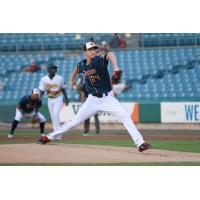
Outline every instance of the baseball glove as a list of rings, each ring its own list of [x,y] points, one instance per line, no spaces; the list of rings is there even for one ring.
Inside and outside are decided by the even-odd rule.
[[[38,115],[34,115],[36,116],[33,116],[31,123],[34,124],[39,123],[39,119]]]
[[[116,85],[120,83],[122,75],[122,70],[117,70],[119,71],[114,71],[111,78],[112,84]]]

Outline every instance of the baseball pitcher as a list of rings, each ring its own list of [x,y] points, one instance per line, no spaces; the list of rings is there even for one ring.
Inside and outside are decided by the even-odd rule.
[[[46,136],[39,139],[39,142],[42,144],[55,140],[59,135],[61,138],[64,133],[93,115],[100,111],[104,111],[108,112],[113,115],[122,122],[125,127],[128,131],[135,144],[140,152],[142,152],[148,149],[152,148],[152,146],[144,141],[142,136],[135,126],[132,120],[130,115],[114,96],[112,90],[111,84],[117,84],[121,81],[122,72],[119,68],[117,64],[116,56],[113,52],[109,52],[102,56],[97,56],[96,50],[98,47],[92,42],[87,42],[83,47],[86,59],[83,60],[78,63],[73,72],[70,79],[70,87],[73,88],[75,84],[74,78],[80,73],[84,74],[85,78],[85,86],[88,93],[89,94],[87,99],[73,119],[64,123],[59,129],[51,133]],[[107,67],[110,60],[113,68],[113,73],[110,81],[110,78]]]

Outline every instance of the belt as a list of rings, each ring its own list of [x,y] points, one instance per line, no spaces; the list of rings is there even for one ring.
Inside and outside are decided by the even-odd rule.
[[[105,97],[103,96],[108,96],[108,93],[94,93],[91,95],[99,98]]]
[[[49,96],[47,97],[53,99],[58,97],[59,96],[51,97],[53,96]]]

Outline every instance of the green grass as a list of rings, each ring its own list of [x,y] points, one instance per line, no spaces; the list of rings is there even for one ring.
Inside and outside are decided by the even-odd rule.
[[[17,131],[19,130],[15,131],[15,135],[18,136],[34,136],[39,135],[39,129],[34,129],[36,130],[26,131]],[[7,136],[9,132],[9,130],[1,130],[0,132],[0,136]]]
[[[200,141],[166,141],[162,140],[164,141],[149,141],[153,146],[154,149],[170,150],[175,151],[189,152],[200,153]],[[78,144],[95,145],[115,146],[124,147],[132,147],[134,146],[132,141],[130,140],[107,140],[101,141],[103,140],[64,140],[66,141],[54,142],[57,143]],[[39,135],[37,130],[33,130],[35,131],[16,131],[16,137],[19,136],[37,136]],[[0,141],[0,144],[4,144],[29,143],[36,143],[36,141],[28,142],[19,142],[14,140],[10,141],[8,140],[6,141]],[[6,135],[7,137],[8,131],[2,131],[1,130],[0,135]]]
[[[152,144],[155,149],[159,149],[168,150],[176,151],[189,152],[200,153],[200,141],[151,141]]]

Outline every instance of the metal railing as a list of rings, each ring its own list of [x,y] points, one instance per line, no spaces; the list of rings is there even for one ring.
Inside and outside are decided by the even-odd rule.
[[[47,42],[43,41],[39,42],[37,41],[20,43],[16,38],[16,42],[12,44],[2,44],[0,39],[0,53],[11,52],[19,53],[20,52],[33,52],[58,51],[64,51],[81,50],[83,42],[82,40],[73,41],[53,42]],[[140,38],[131,40],[131,44],[129,42],[126,48],[130,49],[149,48],[158,47],[162,48],[171,47],[183,47],[192,46],[196,47],[200,46],[200,36],[196,37],[185,37],[169,38],[165,39],[157,38],[144,38],[141,36]]]
[[[200,44],[200,36],[196,37],[192,36],[194,37],[185,37],[167,38],[141,38],[139,42],[139,46],[142,47],[163,47],[172,46],[176,47],[191,46],[199,46]]]

